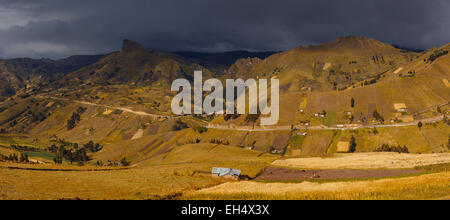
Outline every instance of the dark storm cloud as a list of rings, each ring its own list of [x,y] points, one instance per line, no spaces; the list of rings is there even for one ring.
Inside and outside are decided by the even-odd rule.
[[[54,58],[77,54],[92,54],[105,53],[120,49],[122,40],[126,38],[138,41],[148,48],[157,48],[170,51],[183,50],[206,51],[218,51],[242,49],[251,50],[285,50],[296,46],[322,43],[344,35],[362,35],[395,44],[413,48],[427,48],[448,43],[450,36],[450,1],[444,0],[425,1],[421,0],[398,0],[394,1],[382,0],[320,0],[310,1],[288,0],[269,1],[259,0],[152,0],[145,1],[131,0],[126,1],[120,0],[0,0],[0,58],[25,56],[30,57],[50,57]]]

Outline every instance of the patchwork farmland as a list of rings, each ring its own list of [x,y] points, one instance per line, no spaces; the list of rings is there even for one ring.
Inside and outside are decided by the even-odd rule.
[[[210,63],[204,66],[193,59],[162,51],[149,51],[136,42],[126,40],[121,51],[104,56],[92,64],[62,75],[58,78],[17,88],[14,95],[0,97],[0,199],[268,199],[448,199],[450,153],[450,130],[448,117],[450,109],[450,88],[448,84],[450,69],[450,57],[442,52],[450,49],[448,45],[421,52],[404,51],[373,39],[349,36],[324,44],[307,47],[299,47],[260,58],[256,57],[238,59],[224,71],[218,72],[219,67]],[[174,79],[192,77],[193,70],[202,70],[205,78],[217,78],[222,81],[229,78],[280,79],[280,120],[276,126],[260,126],[262,115],[174,115],[171,111],[171,100],[175,93],[171,91],[170,84]],[[238,179],[212,177],[211,172],[215,166],[243,171]],[[0,65],[3,75],[12,66],[2,61]]]

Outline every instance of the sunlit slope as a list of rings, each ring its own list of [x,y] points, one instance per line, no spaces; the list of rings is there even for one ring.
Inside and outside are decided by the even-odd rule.
[[[348,89],[344,91],[333,91],[312,93],[308,99],[308,103],[306,111],[310,113],[317,112],[324,110],[333,111],[354,111],[354,115],[368,115],[370,118],[372,113],[369,106],[375,106],[380,113],[387,118],[393,117],[396,112],[394,108],[394,103],[403,103],[407,106],[409,113],[420,112],[429,108],[435,108],[439,105],[450,102],[450,88],[442,80],[450,78],[450,55],[443,56],[430,63],[425,63],[424,60],[430,57],[434,50],[424,54],[417,59],[411,62],[404,63],[387,73],[385,78],[374,84],[366,86]],[[351,108],[350,102],[351,98],[355,98],[355,108]],[[448,45],[439,49],[448,50]],[[409,77],[408,73],[415,73]]]
[[[450,83],[448,83],[450,66],[449,56],[441,53],[449,50],[449,45],[431,49],[422,53],[418,53],[397,49],[390,45],[369,38],[348,36],[322,45],[295,48],[289,51],[275,54],[263,60],[255,58],[238,60],[229,70],[229,77],[254,78],[278,78],[280,82],[280,120],[278,125],[289,125],[311,120],[316,113],[326,111],[332,119],[324,124],[330,125],[349,122],[343,119],[346,112],[352,112],[356,122],[364,118],[369,119],[373,117],[373,113],[376,109],[386,119],[392,119],[398,117],[398,111],[394,107],[394,103],[405,104],[410,116],[449,102],[450,98]],[[253,125],[245,121],[245,116],[230,120],[217,119],[215,123],[226,124]],[[355,107],[350,106],[352,97],[355,101]],[[324,123],[320,118],[317,123]]]
[[[267,78],[276,77],[280,79],[280,85],[282,92],[293,91],[299,91],[310,88],[314,91],[324,91],[345,88],[363,80],[372,78],[379,74],[389,70],[398,64],[406,62],[417,57],[415,53],[400,50],[395,48],[390,45],[371,39],[360,37],[349,36],[338,39],[332,42],[320,45],[304,47],[301,46],[285,52],[275,54],[263,60],[255,59],[240,60],[230,68],[229,75],[233,77],[241,77],[246,78],[258,76]]]

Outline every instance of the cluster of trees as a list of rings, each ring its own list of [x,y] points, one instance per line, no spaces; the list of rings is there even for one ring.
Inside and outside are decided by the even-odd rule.
[[[129,162],[124,156],[120,162],[122,166],[126,167],[130,165],[132,163],[130,162]]]
[[[19,163],[30,163],[29,158],[27,154],[22,154],[18,155],[14,153],[15,154],[11,154],[8,156],[0,155],[0,160],[7,161],[9,161]]]
[[[185,143],[187,144],[196,144],[200,143],[201,140],[198,138],[194,139],[196,140],[190,140]]]
[[[58,164],[62,164],[63,160],[68,160],[71,164],[77,161],[80,165],[84,162],[90,161],[92,159],[86,154],[89,152],[96,152],[101,151],[102,147],[99,143],[94,144],[94,143],[95,142],[91,141],[86,144],[82,145],[81,147],[76,143],[60,142],[59,147],[54,144],[48,149],[50,152],[55,153],[55,155],[54,162]]]
[[[211,138],[210,143],[215,144],[225,145],[229,145],[230,144],[228,140],[226,141],[221,140],[217,139],[212,139]]]
[[[384,122],[384,119],[381,115],[376,109],[373,113],[373,116],[377,121]]]
[[[372,56],[372,59],[374,63],[378,63],[382,62],[380,63],[385,64],[385,61],[383,55],[379,54],[381,55],[376,54],[375,56]]]
[[[237,114],[225,114],[224,119],[226,121],[230,120],[231,119],[236,119],[241,116]]]
[[[202,126],[194,126],[193,129],[194,131],[200,134],[205,133],[203,132],[207,132],[207,128]]]
[[[177,120],[173,126],[173,130],[176,131],[182,130],[185,129],[190,127],[184,122],[180,120]]]
[[[95,153],[96,152],[100,151],[103,147],[98,143],[93,143],[95,142],[92,141],[88,142],[89,143],[83,145],[83,147],[91,152]]]
[[[205,115],[198,114],[194,114],[193,117],[203,120],[209,121],[213,120],[216,116],[215,114],[209,115],[203,116]]]
[[[357,146],[355,137],[352,135],[350,142],[349,152],[352,153],[356,152],[356,146]]]
[[[400,145],[395,146],[391,146],[388,144],[384,144],[378,148],[375,152],[390,152],[405,153],[409,153],[409,149],[405,146],[401,147]]]
[[[248,114],[245,119],[246,122],[249,123],[255,123],[258,119],[260,116],[260,114]]]
[[[382,76],[378,76],[374,78],[373,79],[364,81],[361,86],[364,86],[362,85],[366,86],[377,83],[378,81],[381,77]]]
[[[67,130],[72,130],[81,119],[81,114],[83,114],[87,109],[88,108],[79,107],[76,112],[73,113],[71,117],[67,122]]]
[[[127,160],[126,157],[124,157],[119,161],[121,162],[117,161],[111,161],[109,160],[108,159],[107,164],[105,164],[101,161],[97,161],[96,164],[97,166],[101,166],[118,167],[119,165],[125,167],[126,167],[131,165],[131,161]]]
[[[440,57],[448,54],[448,51],[436,50],[438,51],[434,51],[434,53],[430,55],[430,57],[429,58],[424,60],[425,63],[431,63],[435,61],[436,59]]]
[[[20,151],[38,152],[42,151],[41,150],[41,149],[33,147],[25,146],[23,146],[15,144],[11,144],[10,147],[13,149]]]

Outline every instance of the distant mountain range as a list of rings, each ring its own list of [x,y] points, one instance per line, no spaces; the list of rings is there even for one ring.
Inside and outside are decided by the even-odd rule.
[[[44,59],[37,59],[21,58],[5,60],[0,60],[0,95],[6,96],[15,94],[15,90],[25,87],[28,84],[45,82],[74,71],[98,61],[104,55],[88,55],[84,56],[80,55],[76,55],[63,59],[58,60]]]
[[[209,73],[222,74],[233,64],[239,59],[253,57],[264,59],[276,52],[260,52],[234,51],[218,53],[177,52],[172,53],[156,50],[148,51],[139,44],[129,40],[124,40],[122,51],[118,52],[114,52],[106,55],[77,55],[58,60],[21,58],[4,60],[0,60],[0,88],[0,95],[5,96],[9,96],[14,94],[16,90],[26,87],[29,84],[37,83],[58,82],[58,87],[68,82],[79,82],[84,81],[94,83],[113,84],[133,82],[144,83],[150,83],[166,79],[165,81],[176,78],[183,77],[191,79],[192,75],[194,69],[202,69]]]

